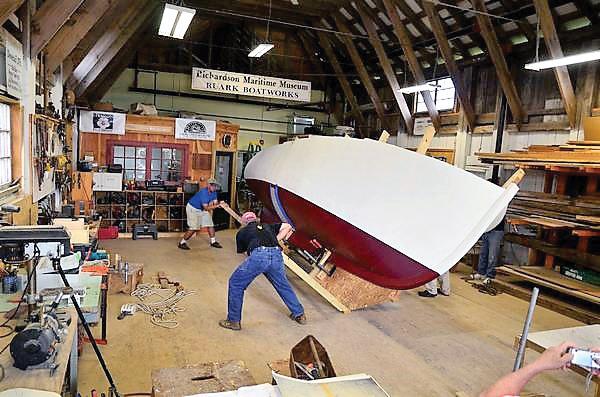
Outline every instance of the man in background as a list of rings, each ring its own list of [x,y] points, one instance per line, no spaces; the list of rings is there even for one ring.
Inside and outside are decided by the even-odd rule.
[[[216,240],[214,225],[212,217],[212,211],[220,206],[217,195],[217,191],[219,187],[218,182],[213,178],[209,178],[207,187],[200,190],[190,199],[186,206],[186,214],[188,227],[188,231],[184,235],[182,239],[178,244],[178,248],[185,250],[189,250],[188,241],[198,232],[203,228],[207,228],[210,239],[210,245],[215,248],[222,248],[221,244]]]

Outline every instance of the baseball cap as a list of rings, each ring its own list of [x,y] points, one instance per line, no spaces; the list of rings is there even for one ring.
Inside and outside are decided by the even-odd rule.
[[[220,186],[220,185],[215,178],[209,178],[207,182],[208,184],[217,185],[215,186]]]

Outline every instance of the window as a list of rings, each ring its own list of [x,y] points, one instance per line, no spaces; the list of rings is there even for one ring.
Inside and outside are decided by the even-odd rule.
[[[7,183],[11,182],[12,175],[11,170],[11,143],[10,120],[10,105],[0,103],[0,186]]]
[[[179,182],[183,181],[185,169],[185,147],[182,145],[174,145],[150,143],[125,143],[115,142],[109,144],[109,152],[112,156],[111,163],[123,166],[124,180],[133,180],[140,181],[156,179],[160,179],[164,181]]]
[[[443,78],[431,82],[438,86],[431,93],[438,111],[453,110],[455,103],[455,89],[451,78]],[[417,93],[417,99],[415,108],[415,112],[428,112],[422,96],[421,93]]]

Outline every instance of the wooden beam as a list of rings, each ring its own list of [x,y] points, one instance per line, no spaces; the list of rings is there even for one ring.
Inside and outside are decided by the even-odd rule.
[[[412,132],[414,121],[411,112],[403,94],[400,91],[401,88],[396,77],[394,70],[386,53],[382,43],[377,33],[377,29],[375,24],[364,8],[365,6],[361,3],[356,2],[357,7],[358,6],[357,10],[369,35],[371,44],[375,50],[378,57],[379,61],[403,118],[408,131]]]
[[[22,4],[23,4],[24,0],[0,0],[0,26],[2,26],[10,16],[13,13],[17,11]]]
[[[317,31],[320,46],[323,50],[333,69],[346,98],[350,104],[351,108],[356,120],[361,127],[358,131],[360,133],[364,136],[368,136],[368,132],[364,133],[362,129],[366,127],[367,123],[361,111],[356,98],[341,66],[337,58],[327,35],[321,31]]]
[[[422,0],[421,4],[429,20],[430,24],[441,54],[445,62],[447,70],[452,80],[467,123],[472,132],[475,128],[475,113],[471,104],[469,92],[454,57],[454,55],[450,46],[439,15],[435,5],[426,0]]]
[[[317,53],[317,49],[312,40],[302,31],[298,31],[297,36],[302,44],[305,51],[316,72],[320,74],[319,79],[322,85],[324,92],[326,89],[326,81],[325,72],[321,63],[319,59],[316,54]]]
[[[533,0],[534,5],[540,21],[540,26],[543,33],[545,43],[549,53],[552,58],[561,58],[564,56],[558,36],[551,11],[547,0]],[[567,66],[553,68],[554,72],[571,128],[576,128],[577,107],[576,104],[577,102]]]
[[[336,12],[333,16],[335,23],[340,31],[347,34],[339,35],[346,48],[359,75],[359,77],[369,96],[377,114],[381,121],[383,128],[392,131],[396,131],[398,128],[391,128],[385,116],[385,110],[380,98],[370,78],[369,74],[357,49],[351,37],[347,35],[351,33],[349,29],[345,23]]]
[[[53,0],[51,1],[45,1],[33,16],[32,23],[31,54],[32,58],[36,56],[54,36],[63,25],[80,6],[84,0]]]
[[[75,48],[95,24],[107,11],[116,0],[85,0],[84,4],[79,8],[46,45],[45,50],[46,56],[45,63],[47,74],[53,73],[60,65],[63,61]]]
[[[416,83],[421,84],[425,84],[425,77],[419,61],[414,50],[410,36],[408,31],[402,22],[399,14],[392,0],[383,0],[383,4],[387,12],[388,17],[392,23],[394,33],[400,43]],[[430,91],[425,91],[421,93],[434,127],[437,133],[441,130],[441,120]]]
[[[116,24],[108,31],[103,36],[90,51],[74,71],[72,76],[67,82],[67,87],[74,90],[78,97],[82,95],[135,33],[145,24],[158,8],[159,2],[154,2],[148,3],[142,0],[131,1],[133,5],[128,13],[122,16]]]
[[[488,52],[494,66],[503,91],[506,96],[509,107],[515,121],[518,127],[522,123],[525,117],[525,112],[509,69],[501,47],[489,17],[481,13],[487,13],[487,9],[483,0],[472,0],[473,8],[480,13],[475,14],[478,24],[480,28],[480,32],[487,46]]]

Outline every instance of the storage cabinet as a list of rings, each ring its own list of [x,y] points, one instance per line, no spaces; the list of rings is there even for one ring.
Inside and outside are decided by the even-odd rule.
[[[94,197],[96,210],[98,214],[102,216],[102,227],[113,226],[118,226],[121,233],[132,232],[133,225],[141,223],[156,223],[159,232],[181,232],[187,229],[185,206],[191,195],[180,192],[144,191],[124,191],[122,192],[95,192]]]

